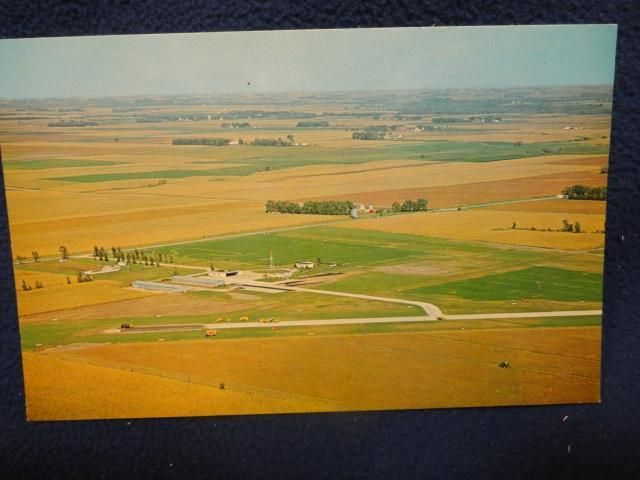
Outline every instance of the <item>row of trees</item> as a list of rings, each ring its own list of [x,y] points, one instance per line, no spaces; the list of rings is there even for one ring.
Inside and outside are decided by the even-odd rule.
[[[568,196],[569,199],[592,200],[606,200],[607,194],[607,186],[599,187],[591,187],[583,185],[574,185],[564,188],[561,194]]]
[[[354,206],[353,202],[349,201],[311,201],[303,203],[299,203],[287,201],[275,201],[269,200],[266,204],[266,213],[276,212],[280,213],[297,214],[337,215],[349,215]]]
[[[73,120],[59,120],[61,121],[48,123],[48,127],[77,127],[96,126],[99,124],[95,121]]]
[[[383,140],[385,137],[385,133],[378,131],[356,131],[352,133],[352,139],[357,140]]]
[[[221,146],[228,145],[232,140],[225,138],[177,138],[172,140],[172,145],[196,145],[217,146]]]
[[[416,201],[410,200],[406,200],[401,204],[398,202],[393,203],[392,207],[392,211],[399,212],[426,211],[428,202],[427,200],[419,197]]]
[[[365,131],[376,131],[381,132],[394,131],[396,130],[398,126],[396,125],[371,125],[364,128]]]
[[[173,263],[174,261],[172,255],[167,254],[160,252],[146,252],[142,250],[135,249],[131,252],[124,253],[120,247],[111,247],[111,254],[113,259],[118,262],[123,262],[135,264],[155,265],[159,266],[161,263]],[[93,246],[93,255],[94,259],[107,262],[109,261],[109,252],[103,247]]]
[[[299,128],[325,128],[330,126],[329,122],[327,121],[301,121],[297,123],[296,127]]]
[[[258,146],[274,146],[278,147],[283,146],[290,146],[295,143],[293,135],[287,135],[287,141],[280,138],[275,139],[265,138],[257,138],[249,145]]]
[[[69,258],[67,249],[65,246],[61,246],[60,245],[59,250],[61,257],[62,260],[65,260]],[[34,249],[31,253],[32,259],[33,257],[34,262],[38,262],[40,259],[40,255],[37,250],[36,252]],[[16,255],[16,259],[18,263],[22,263],[26,261],[27,257],[20,255]]]
[[[553,230],[554,229],[549,228],[523,227],[517,227],[515,220],[512,224],[511,229],[516,230],[523,230],[538,231],[545,232],[543,231],[552,232],[559,232],[582,233],[583,231],[581,225],[577,220],[575,223],[569,223],[567,219],[562,219],[562,228]],[[593,233],[605,233],[603,232],[597,231]]]
[[[226,122],[224,122],[220,124],[220,128],[250,128],[251,126],[249,122],[230,122],[232,123]]]

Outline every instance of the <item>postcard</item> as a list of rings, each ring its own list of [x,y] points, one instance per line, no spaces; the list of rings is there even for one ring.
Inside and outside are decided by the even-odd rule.
[[[616,25],[552,25],[241,32],[0,40],[0,142],[19,318],[27,419],[31,421],[355,411],[584,403],[599,403],[605,218],[616,38]]]

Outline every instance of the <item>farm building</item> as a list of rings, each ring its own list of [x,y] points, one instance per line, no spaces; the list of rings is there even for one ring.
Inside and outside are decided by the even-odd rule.
[[[308,261],[305,261],[301,262],[297,262],[294,264],[295,268],[302,269],[311,269],[315,267],[315,266],[314,262]]]
[[[175,293],[182,293],[188,291],[188,288],[182,286],[159,282],[145,281],[135,281],[131,284],[134,288],[138,288],[146,290],[159,291]]]
[[[177,275],[170,278],[173,283],[178,283],[203,287],[216,287],[221,286],[225,284],[224,280],[215,278],[202,277],[182,276]]]
[[[229,277],[237,276],[240,272],[236,270],[218,270],[214,269],[207,272],[208,276],[223,279],[225,279]]]

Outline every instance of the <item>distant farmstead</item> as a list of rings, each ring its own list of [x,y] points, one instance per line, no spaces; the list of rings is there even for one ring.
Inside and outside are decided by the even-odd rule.
[[[229,277],[237,276],[240,272],[237,270],[222,270],[212,269],[207,272],[208,276],[216,278],[225,279]]]
[[[313,269],[315,266],[314,262],[310,261],[304,261],[302,262],[297,262],[294,264],[295,268],[302,269]]]

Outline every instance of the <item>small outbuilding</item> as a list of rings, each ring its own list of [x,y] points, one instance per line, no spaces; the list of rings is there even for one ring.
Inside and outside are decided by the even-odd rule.
[[[301,262],[297,262],[294,264],[295,268],[302,269],[313,269],[315,266],[314,262],[308,261],[303,261]]]

